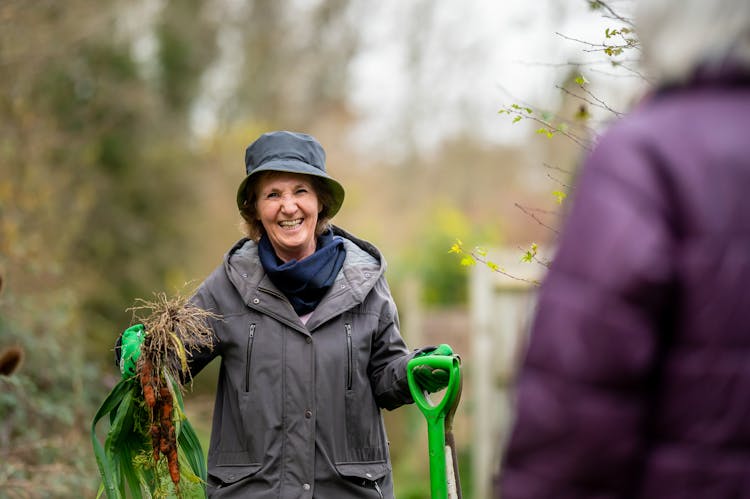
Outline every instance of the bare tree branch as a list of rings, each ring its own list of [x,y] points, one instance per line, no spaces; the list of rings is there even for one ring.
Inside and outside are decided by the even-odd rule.
[[[603,8],[610,13],[611,18],[613,18],[621,22],[630,26],[634,26],[634,22],[629,19],[624,17],[618,13],[606,2],[599,0],[590,3],[596,4]],[[604,17],[609,17],[608,15]]]
[[[617,64],[616,67],[620,67],[624,69],[628,74],[619,74],[602,70],[600,69],[592,68],[588,71],[609,77],[624,78],[635,78],[640,79],[646,81],[650,81],[647,77],[639,72],[633,68],[624,64]]]
[[[479,254],[477,250],[472,250],[470,254],[475,260],[483,264],[495,272],[517,281],[524,282],[537,286],[540,284],[539,281],[530,279],[523,278],[509,273],[493,262],[490,262],[480,254]]]
[[[558,212],[553,210],[548,210],[540,208],[525,207],[526,210],[530,212],[543,214],[544,215],[557,215]]]
[[[570,174],[571,172],[570,171],[557,166],[555,166],[545,162],[543,162],[543,166],[544,166],[549,169],[558,171],[566,174]]]
[[[565,183],[564,182],[548,173],[549,174],[546,174],[547,177],[561,186],[567,189],[571,189],[571,186]]]
[[[595,96],[594,94],[584,87],[579,85],[582,90],[592,98],[590,99],[585,97],[577,94],[559,85],[555,85],[555,89],[556,88],[573,97],[583,101],[595,107],[606,110],[612,113],[618,117],[622,116],[624,113],[617,111],[613,109],[602,100]]]
[[[518,208],[525,214],[531,218],[535,221],[541,226],[546,228],[559,235],[560,231],[547,224],[540,219],[529,209],[523,206],[518,203],[513,203]]]

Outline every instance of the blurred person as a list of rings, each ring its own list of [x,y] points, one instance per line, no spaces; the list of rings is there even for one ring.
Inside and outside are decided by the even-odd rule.
[[[200,285],[191,302],[222,317],[209,323],[217,343],[213,350],[195,353],[189,363],[193,377],[217,355],[221,360],[208,457],[208,496],[219,498],[394,498],[394,491],[387,438],[380,408],[391,409],[413,402],[406,377],[406,363],[417,355],[453,355],[448,344],[410,352],[400,334],[397,310],[385,277],[386,262],[376,247],[328,223],[344,203],[344,188],[325,171],[325,151],[316,139],[306,134],[279,131],[263,134],[245,150],[246,176],[239,186],[236,200],[247,235],[230,249],[221,265]],[[124,376],[133,376],[145,332],[142,325],[131,326],[121,337],[121,369]],[[447,371],[418,368],[414,375],[424,389],[434,393],[447,385]]]
[[[746,0],[643,0],[638,3],[635,20],[646,67],[657,86],[632,112],[605,131],[583,166],[553,262],[542,286],[524,358],[516,382],[514,423],[495,484],[495,497],[504,499],[599,498],[750,498],[750,178],[750,3]]]

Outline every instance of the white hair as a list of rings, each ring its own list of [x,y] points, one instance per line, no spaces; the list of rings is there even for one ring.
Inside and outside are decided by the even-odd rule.
[[[638,0],[635,13],[636,26],[643,52],[643,64],[647,73],[658,84],[678,83],[688,79],[699,66],[710,70],[728,61],[750,70],[750,0]]]

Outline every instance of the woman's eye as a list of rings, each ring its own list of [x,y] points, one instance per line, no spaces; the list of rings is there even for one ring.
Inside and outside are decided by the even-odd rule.
[[[305,188],[300,188],[295,192],[298,194],[303,194],[309,191]]]
[[[270,192],[272,193],[268,193],[266,196],[267,199],[274,198],[279,196],[279,194],[275,192]]]

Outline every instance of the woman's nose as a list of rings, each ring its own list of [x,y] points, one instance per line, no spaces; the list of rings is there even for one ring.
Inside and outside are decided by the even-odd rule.
[[[293,213],[296,209],[296,202],[292,196],[285,196],[282,198],[281,207],[282,211],[286,213]]]

